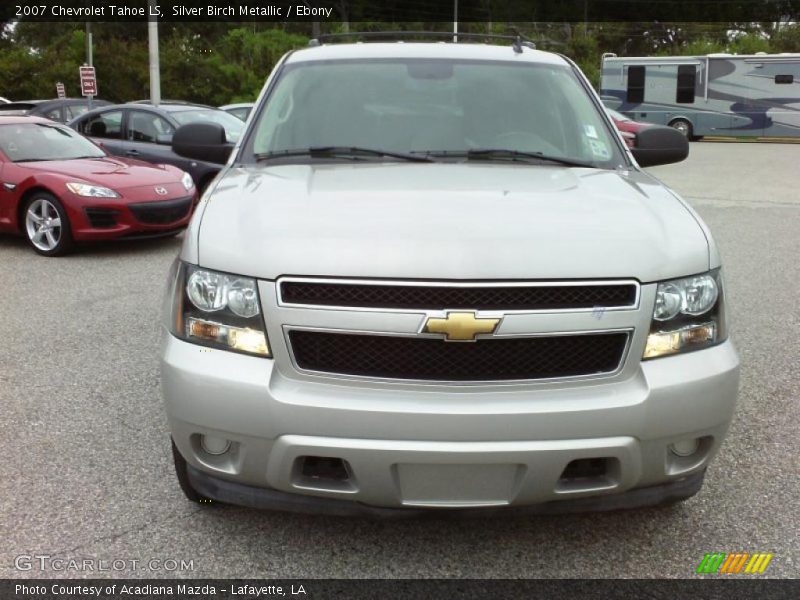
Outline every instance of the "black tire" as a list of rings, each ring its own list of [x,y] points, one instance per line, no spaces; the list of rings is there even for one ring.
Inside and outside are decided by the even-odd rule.
[[[202,504],[213,504],[212,500],[198,493],[192,486],[189,480],[188,474],[187,463],[177,448],[172,438],[171,443],[174,466],[179,485],[187,499],[195,503]]]
[[[669,126],[678,130],[689,140],[694,140],[693,131],[693,126],[688,120],[684,119],[675,119],[669,123]]]
[[[58,198],[48,192],[38,191],[31,195],[25,203],[20,215],[20,229],[30,245],[38,254],[50,257],[63,255],[69,253],[74,247],[70,223],[66,212]],[[59,226],[51,225],[58,218]],[[46,232],[43,236],[42,233],[43,227]],[[38,218],[41,222],[33,221]]]

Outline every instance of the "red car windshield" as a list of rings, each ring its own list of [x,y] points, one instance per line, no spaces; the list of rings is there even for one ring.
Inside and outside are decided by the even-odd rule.
[[[78,133],[66,127],[54,124],[42,123],[17,123],[0,125],[0,150],[13,162],[68,160],[82,158],[98,158],[107,155],[102,150]]]

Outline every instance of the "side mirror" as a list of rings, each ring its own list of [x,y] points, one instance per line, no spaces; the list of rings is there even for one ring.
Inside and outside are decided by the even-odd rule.
[[[184,125],[178,128],[172,138],[172,150],[179,155],[187,158],[220,164],[226,163],[234,146],[227,142],[225,130],[220,124],[208,122],[199,122]]]
[[[635,145],[631,150],[634,157],[640,166],[646,167],[680,162],[689,156],[689,143],[685,136],[679,131],[671,127],[653,125],[643,129],[636,133]]]

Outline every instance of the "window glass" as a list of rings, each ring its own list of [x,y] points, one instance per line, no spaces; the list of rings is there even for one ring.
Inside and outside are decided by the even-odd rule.
[[[60,108],[55,108],[42,114],[44,117],[55,121],[60,121],[62,120]]]
[[[80,158],[92,158],[105,156],[104,152],[94,144],[75,131],[63,125],[54,123],[20,123],[14,124],[0,125],[0,149],[11,160],[15,162],[59,160],[66,160]]]
[[[157,114],[144,111],[135,110],[130,112],[127,130],[128,139],[132,141],[154,143],[167,141],[174,132],[174,128],[164,119]]]
[[[678,68],[676,98],[676,103],[693,103],[695,99],[696,65],[680,65]]]
[[[121,139],[122,110],[116,110],[95,115],[90,118],[83,121],[78,125],[78,130],[82,133],[89,136],[108,139]]]
[[[256,154],[329,146],[355,147],[409,153],[441,152],[462,153],[475,149],[494,149],[538,153],[599,166],[618,158],[603,117],[571,69],[562,65],[438,59],[351,60],[299,63],[284,71],[256,124],[252,150]]]
[[[225,130],[227,141],[233,143],[238,140],[244,125],[243,121],[232,115],[222,110],[206,109],[191,109],[187,110],[175,111],[171,113],[172,117],[181,125],[197,122],[210,122],[222,125]]]
[[[238,118],[243,121],[245,121],[251,109],[246,107],[242,107],[240,108],[235,108],[228,111],[234,116]]]
[[[645,66],[628,66],[628,73],[627,102],[638,104],[644,102],[645,80]]]
[[[67,120],[73,119],[87,112],[89,107],[85,104],[77,104],[64,107],[67,115]]]

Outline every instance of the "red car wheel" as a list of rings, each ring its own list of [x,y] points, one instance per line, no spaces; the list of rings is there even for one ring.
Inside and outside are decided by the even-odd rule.
[[[46,192],[36,192],[29,199],[25,206],[23,215],[24,231],[29,242],[36,252],[45,256],[53,256],[62,255],[71,250],[73,243],[69,221],[65,210],[57,198]]]

